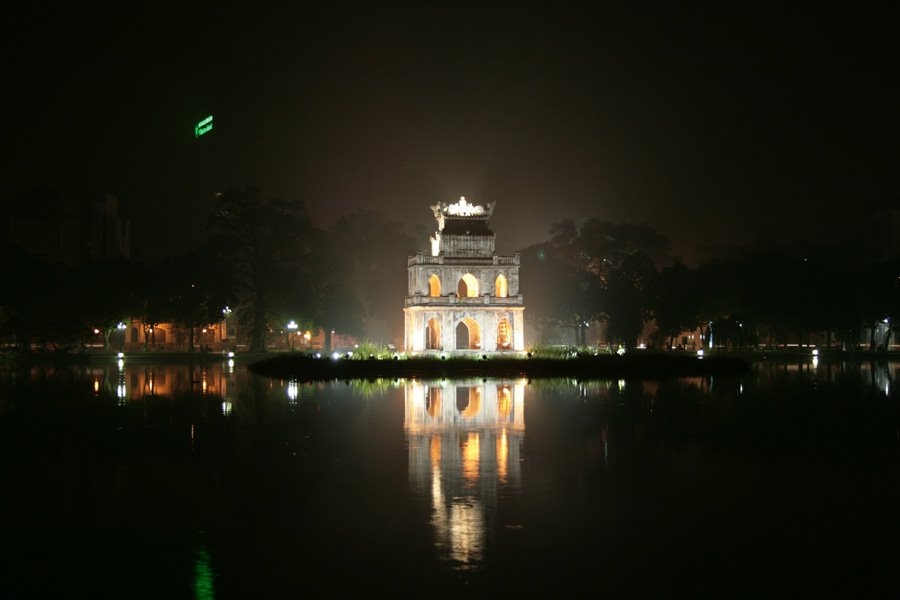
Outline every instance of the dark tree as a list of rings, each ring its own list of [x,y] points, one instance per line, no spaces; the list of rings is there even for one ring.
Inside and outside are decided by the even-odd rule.
[[[169,306],[168,311],[175,323],[187,333],[187,347],[189,352],[194,352],[196,329],[220,321],[223,316],[222,309],[233,302],[226,281],[221,274],[221,269],[210,246],[205,245],[181,255],[163,261],[162,272],[166,274],[166,279],[162,283]]]
[[[697,294],[694,273],[681,263],[677,263],[669,267],[664,268],[657,279],[656,293],[653,299],[652,311],[661,336],[667,349],[676,345],[675,336],[686,330],[692,330],[699,325]]]
[[[272,322],[286,311],[285,302],[297,302],[297,309],[314,310],[305,308],[306,301],[313,299],[318,282],[311,280],[318,272],[313,261],[315,244],[321,243],[321,234],[312,227],[302,202],[272,198],[264,201],[256,189],[241,190],[230,190],[220,195],[214,212],[210,219],[211,243],[235,296],[238,300],[237,308],[242,321],[248,327],[250,334],[250,352],[262,352],[266,351],[266,339]]]
[[[640,252],[634,252],[621,258],[616,266],[606,271],[606,284],[602,294],[601,305],[608,321],[607,334],[610,342],[617,342],[628,348],[634,348],[646,321],[650,320],[655,291],[657,273],[650,257]]]
[[[541,332],[541,342],[545,342],[546,330],[552,327],[564,327],[574,330],[574,344],[584,345],[587,325],[600,317],[599,301],[600,297],[599,280],[592,274],[579,268],[574,260],[571,245],[565,242],[563,237],[556,237],[554,241],[530,246],[522,251],[522,267],[520,275],[520,287],[527,293],[528,305],[526,316]]]
[[[360,333],[373,340],[386,339],[397,340],[402,338],[403,332],[402,310],[407,288],[406,258],[416,252],[416,241],[405,232],[401,223],[384,219],[379,213],[372,211],[360,211],[341,217],[331,229],[330,238],[332,272],[338,286],[358,300],[358,320],[361,324]],[[349,315],[353,309],[342,311]]]
[[[139,313],[141,305],[137,292],[140,288],[138,274],[143,269],[133,261],[120,259],[87,263],[76,270],[76,295],[82,322],[82,326],[85,330],[96,328],[102,333],[105,351],[111,349],[111,338],[117,331],[118,324]]]
[[[33,344],[45,348],[52,346],[73,346],[85,336],[78,312],[78,298],[74,293],[74,279],[71,269],[61,264],[47,264],[16,248],[7,247],[0,251],[0,269],[7,283],[0,287],[0,303],[3,307],[2,320],[3,335],[25,353],[30,352]]]

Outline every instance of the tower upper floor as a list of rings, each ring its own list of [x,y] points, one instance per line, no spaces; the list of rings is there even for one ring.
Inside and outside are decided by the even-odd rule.
[[[459,201],[453,204],[441,203],[431,206],[437,223],[437,230],[431,238],[432,256],[461,257],[491,257],[495,250],[495,235],[490,229],[488,223],[494,208],[494,203],[489,203],[485,206],[469,204],[463,196]]]
[[[469,204],[464,197],[454,204],[439,203],[431,207],[437,222],[437,230],[431,238],[431,257],[421,253],[408,259],[408,285],[407,306],[424,304],[431,305],[469,304],[511,306],[520,306],[523,300],[519,290],[519,275],[520,257],[518,253],[512,256],[499,256],[495,254],[495,235],[489,228],[488,221],[493,212],[494,204],[490,203],[485,206]]]

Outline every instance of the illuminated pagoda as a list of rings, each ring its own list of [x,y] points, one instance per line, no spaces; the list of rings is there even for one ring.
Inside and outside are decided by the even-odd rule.
[[[431,256],[420,253],[408,259],[408,294],[405,304],[405,350],[411,354],[434,353],[505,353],[524,352],[523,298],[519,291],[520,255],[498,256],[495,252],[495,234],[490,230],[488,222],[493,212],[494,202],[484,206],[469,204],[463,196],[456,204],[441,203],[431,207],[437,222],[437,230],[431,238]]]

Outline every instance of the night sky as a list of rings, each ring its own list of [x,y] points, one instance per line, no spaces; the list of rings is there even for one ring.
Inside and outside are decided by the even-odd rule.
[[[900,94],[896,20],[855,3],[839,8],[734,7],[727,3],[686,8],[677,3],[631,10],[558,3],[408,5],[328,2],[327,7],[269,11],[257,2],[229,11],[219,3],[165,10],[156,2],[139,9],[129,3],[93,9],[83,3],[59,13],[58,7],[7,9],[3,19],[4,89],[2,174],[6,196],[45,184],[69,194],[112,192],[132,219],[136,251],[152,258],[183,250],[203,227],[215,190],[256,185],[267,194],[304,200],[316,225],[327,228],[345,211],[371,207],[414,230],[419,225],[434,227],[428,204],[465,197],[475,203],[498,202],[492,224],[502,253],[545,239],[550,224],[563,218],[647,222],[673,241],[675,252],[694,262],[706,246],[750,244],[762,239],[824,241],[854,237],[868,203],[896,198],[900,189]],[[214,131],[195,141],[193,123],[213,113]]]

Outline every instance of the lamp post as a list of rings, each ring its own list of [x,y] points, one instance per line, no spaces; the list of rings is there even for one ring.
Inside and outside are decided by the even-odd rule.
[[[286,327],[288,331],[289,350],[293,350],[293,342],[292,335],[294,331],[298,329],[297,323],[293,319],[287,323]]]
[[[236,349],[236,345],[237,339],[236,335],[235,320],[230,318],[233,312],[233,309],[226,305],[222,310],[222,329],[221,333],[222,341],[225,342],[226,338],[232,338],[235,340],[232,344],[232,350]]]
[[[127,327],[124,322],[120,322],[117,324],[117,328],[121,333],[120,348],[120,352],[124,352],[125,331]]]

